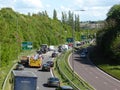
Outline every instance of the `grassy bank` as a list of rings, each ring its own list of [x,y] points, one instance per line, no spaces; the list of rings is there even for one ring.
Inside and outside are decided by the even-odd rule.
[[[8,66],[0,68],[0,90],[2,90],[3,86],[3,82],[4,83],[7,76],[9,72],[13,66],[13,65],[17,63],[17,62],[20,58],[22,55],[28,55],[36,53],[35,52],[35,50],[30,50],[32,51],[24,51],[17,57],[19,58],[15,60],[8,65]],[[3,90],[11,90],[10,87],[9,79],[10,77],[9,75],[8,78],[6,82],[5,87]]]
[[[105,72],[116,78],[120,80],[120,65],[119,64],[115,64],[111,62],[110,62],[108,57],[105,57],[101,54],[102,53],[97,50],[95,49],[97,48],[92,48],[90,51],[90,60],[92,60],[94,64],[95,64],[101,69]]]

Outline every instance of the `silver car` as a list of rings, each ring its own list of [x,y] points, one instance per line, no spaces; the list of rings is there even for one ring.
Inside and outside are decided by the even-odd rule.
[[[24,66],[21,64],[17,64],[15,69],[18,70],[24,70]]]

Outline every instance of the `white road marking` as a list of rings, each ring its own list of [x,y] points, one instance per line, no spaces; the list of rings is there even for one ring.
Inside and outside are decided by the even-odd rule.
[[[54,77],[54,75],[52,71],[52,69],[50,69],[50,74],[51,72],[52,77]]]
[[[107,82],[104,82],[104,84],[107,84]]]
[[[97,76],[94,78],[99,78]]]

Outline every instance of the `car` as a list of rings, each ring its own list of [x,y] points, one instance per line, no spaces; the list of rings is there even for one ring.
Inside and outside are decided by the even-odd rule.
[[[17,64],[15,69],[18,70],[24,70],[24,66],[21,64]]]
[[[47,61],[46,63],[50,65],[50,67],[53,67],[54,66],[54,62],[52,61]]]
[[[46,44],[42,44],[41,47],[40,51],[43,53],[49,52],[48,51],[48,45]]]
[[[55,49],[56,48],[52,45],[49,46],[49,51],[54,51]]]
[[[49,77],[47,81],[47,85],[50,86],[59,87],[60,85],[60,80],[56,77]]]
[[[58,52],[63,52],[63,50],[62,46],[58,46]]]
[[[57,88],[55,89],[57,90],[72,90],[74,89],[70,86],[61,86]]]
[[[87,49],[83,49],[83,52],[88,53],[88,50]]]
[[[40,55],[41,53],[42,55],[42,51],[40,50],[35,51]]]
[[[42,70],[45,71],[50,71],[50,65],[46,63],[42,65]]]
[[[86,57],[86,53],[82,52],[80,55],[81,58],[85,58]]]
[[[53,52],[51,56],[52,58],[57,56],[59,54],[57,52]]]

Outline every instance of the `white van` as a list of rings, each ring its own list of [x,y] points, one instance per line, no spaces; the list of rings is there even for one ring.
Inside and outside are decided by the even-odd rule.
[[[68,48],[69,50],[68,45],[64,45],[61,47],[65,50],[68,50]]]

